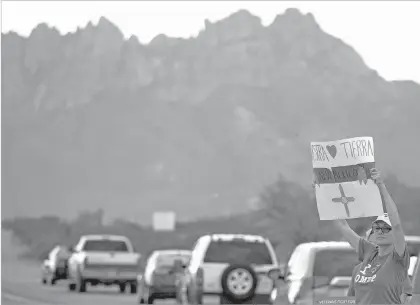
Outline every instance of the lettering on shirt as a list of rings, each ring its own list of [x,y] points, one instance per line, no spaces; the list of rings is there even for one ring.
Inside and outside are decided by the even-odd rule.
[[[361,269],[355,277],[354,282],[355,280],[355,283],[365,284],[374,282],[376,278],[376,274],[375,274],[381,266],[381,262],[377,262],[373,269],[371,264],[367,264],[363,269]]]
[[[355,283],[360,283],[362,284],[374,282],[376,278],[376,274],[372,276],[369,277],[358,274],[357,274],[355,278]]]
[[[360,274],[361,273],[364,275],[366,275],[367,270],[371,268],[372,267],[371,264],[368,264],[368,266],[367,264],[363,270],[360,270]]]

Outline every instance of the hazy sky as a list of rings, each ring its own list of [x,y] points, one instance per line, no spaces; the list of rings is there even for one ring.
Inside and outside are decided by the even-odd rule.
[[[44,22],[56,27],[61,33],[72,32],[79,26],[83,28],[89,20],[96,24],[100,16],[104,16],[118,26],[126,37],[136,35],[142,43],[146,43],[160,33],[175,37],[184,37],[195,36],[203,27],[206,18],[213,22],[223,18],[240,9],[246,9],[255,15],[261,17],[263,25],[269,25],[277,14],[283,13],[286,8],[295,7],[305,13],[312,12],[320,25],[325,31],[343,40],[353,46],[362,56],[367,64],[388,80],[409,79],[420,82],[420,1],[371,1],[351,1],[347,2],[325,1],[254,1],[243,2],[239,1],[187,1],[183,2],[145,1],[92,2],[88,1],[2,1],[2,32],[13,30],[26,37],[37,24]]]

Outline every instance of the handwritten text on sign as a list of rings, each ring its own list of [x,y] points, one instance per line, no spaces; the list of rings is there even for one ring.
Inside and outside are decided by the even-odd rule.
[[[373,138],[356,138],[339,141],[329,142],[317,142],[311,143],[312,159],[314,167],[322,166],[325,167],[330,167],[335,165],[340,165],[355,164],[369,162],[374,162],[374,153]]]
[[[354,218],[373,216],[380,215],[383,211],[382,204],[378,189],[375,184],[371,179],[370,170],[375,167],[373,138],[369,137],[360,137],[336,141],[322,142],[311,142],[311,148],[314,178],[314,182],[316,185],[316,195],[319,214],[321,219]]]

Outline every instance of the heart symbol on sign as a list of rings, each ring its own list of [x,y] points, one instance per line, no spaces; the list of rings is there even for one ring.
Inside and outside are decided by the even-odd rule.
[[[327,145],[326,147],[330,155],[331,155],[334,159],[337,153],[337,149],[335,145]]]

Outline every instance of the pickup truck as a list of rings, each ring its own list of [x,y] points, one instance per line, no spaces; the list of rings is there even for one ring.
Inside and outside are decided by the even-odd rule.
[[[108,286],[111,285],[118,285],[121,293],[124,293],[127,285],[130,287],[130,293],[134,294],[137,293],[137,278],[139,270],[141,254],[135,252],[132,243],[127,237],[118,235],[86,235],[81,237],[68,261],[68,287],[70,291],[85,292],[87,284],[94,286],[99,284]]]

